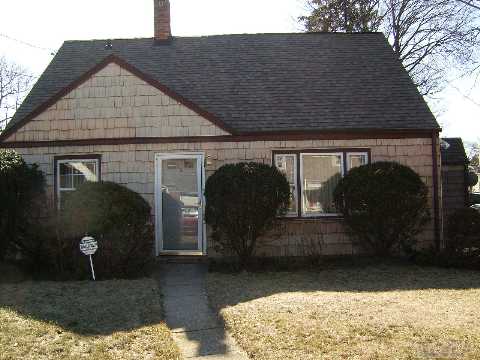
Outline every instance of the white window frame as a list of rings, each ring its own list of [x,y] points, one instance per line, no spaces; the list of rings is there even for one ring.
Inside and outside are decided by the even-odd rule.
[[[339,213],[313,213],[309,214],[305,213],[304,206],[304,200],[305,202],[304,193],[304,173],[303,160],[304,156],[340,156],[341,162],[340,166],[341,168],[341,177],[343,178],[345,174],[344,168],[345,170],[344,161],[345,161],[343,152],[304,152],[306,153],[301,152],[299,157],[300,163],[300,189],[301,203],[300,216],[304,218],[319,217],[337,217],[342,215]]]
[[[297,212],[295,213],[290,212],[280,217],[283,218],[308,219],[316,218],[341,217],[342,213],[319,213],[307,214],[304,212],[303,179],[303,157],[306,155],[332,155],[336,156],[340,155],[341,159],[341,176],[343,177],[351,170],[350,163],[350,156],[359,155],[366,156],[367,164],[371,163],[370,150],[365,148],[351,149],[348,148],[344,150],[340,148],[330,149],[318,149],[308,149],[302,150],[290,149],[274,150],[272,156],[273,165],[276,166],[276,159],[280,156],[294,156],[295,172],[295,188],[296,190],[294,196],[296,202]]]
[[[61,180],[60,165],[63,164],[74,162],[95,163],[96,168],[96,172],[97,182],[101,181],[100,176],[100,168],[101,164],[100,159],[96,158],[85,158],[79,159],[75,158],[66,159],[56,160],[56,183],[57,209],[60,210],[61,208],[61,192],[72,192],[77,190],[73,188],[61,188]]]
[[[297,161],[298,161],[296,153],[276,153],[278,154],[274,154],[274,163],[277,168],[277,158],[282,157],[293,157],[294,163],[294,172],[293,176],[294,176],[293,180],[295,188],[295,190],[293,194],[292,193],[294,201],[296,210],[294,212],[290,211],[288,212],[284,215],[281,217],[298,217],[299,210],[298,207],[298,170],[297,172],[298,166]]]
[[[350,159],[351,156],[357,156],[361,155],[366,157],[367,161],[366,164],[370,163],[369,162],[369,156],[368,152],[348,152],[346,153],[347,157],[347,172],[351,170]]]

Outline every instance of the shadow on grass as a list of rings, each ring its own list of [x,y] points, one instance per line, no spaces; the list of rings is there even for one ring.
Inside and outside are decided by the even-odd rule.
[[[272,272],[261,272],[223,273],[211,272],[209,280],[209,292],[215,291],[216,307],[221,308],[281,293],[296,292],[352,292],[356,293],[369,292],[409,291],[434,289],[453,290],[480,289],[480,272],[476,271],[423,267],[398,263],[385,263],[379,265],[365,264],[329,264],[317,267],[316,271]]]
[[[25,282],[14,284],[0,284],[0,309],[8,308],[23,316],[36,320],[55,324],[66,330],[82,335],[108,335],[118,332],[129,331],[152,325],[163,323],[163,317],[158,288],[153,280],[145,279],[128,281],[124,280],[95,282]]]

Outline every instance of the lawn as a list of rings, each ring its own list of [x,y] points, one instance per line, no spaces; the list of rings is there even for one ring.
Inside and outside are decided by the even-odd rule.
[[[81,358],[96,359],[179,359],[178,351],[162,318],[161,300],[157,284],[151,279],[129,281],[75,282],[22,282],[15,284],[0,284],[0,359],[77,359]]]
[[[253,359],[469,359],[480,359],[480,273],[408,266],[384,266],[355,268],[330,269],[317,272],[289,273],[273,273],[209,274],[208,289],[211,304],[219,310],[232,334]]]

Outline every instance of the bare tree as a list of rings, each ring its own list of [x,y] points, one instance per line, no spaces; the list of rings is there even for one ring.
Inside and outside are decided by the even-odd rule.
[[[34,77],[19,65],[9,61],[4,57],[0,57],[0,132],[2,131],[20,105],[28,91],[30,90]]]
[[[384,26],[384,31],[388,37],[396,54],[412,77],[423,94],[428,95],[441,90],[446,80],[446,72],[448,68],[454,66],[467,67],[474,64],[474,50],[478,43],[480,36],[479,14],[472,10],[470,6],[459,1],[445,0],[387,0],[385,6],[386,14]]]
[[[374,19],[381,22],[375,27],[369,27],[370,31],[377,28],[383,32],[390,42],[394,51],[420,90],[425,95],[431,95],[441,90],[447,82],[447,70],[452,67],[464,69],[473,68],[475,64],[475,49],[478,49],[480,37],[480,11],[476,11],[476,3],[472,0],[365,0],[361,3],[369,5],[366,9],[374,9],[374,13],[370,10],[367,14],[375,14]],[[332,11],[325,16],[325,11],[321,12],[327,2],[331,8],[337,9],[348,5],[353,7],[350,13],[358,12],[360,8],[358,0],[307,0],[308,4],[314,8],[310,16],[300,18],[308,31],[318,31],[313,24],[320,24],[331,23]],[[354,26],[350,26],[351,31],[358,31],[362,24],[360,16],[359,23]],[[322,29],[332,31],[349,31],[347,27],[340,28]],[[350,17],[350,21],[355,20],[355,17]]]

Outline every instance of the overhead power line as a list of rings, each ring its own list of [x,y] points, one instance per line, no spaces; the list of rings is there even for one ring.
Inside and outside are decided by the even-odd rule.
[[[470,102],[475,105],[479,107],[480,107],[480,103],[468,95],[464,94],[458,87],[452,84],[449,84],[449,86],[450,86],[458,92],[462,97]]]
[[[56,51],[55,50],[51,48],[47,48],[35,45],[25,41],[17,39],[2,33],[0,33],[0,37],[10,40],[29,47],[40,50],[45,51],[50,53],[50,55],[55,55]]]

